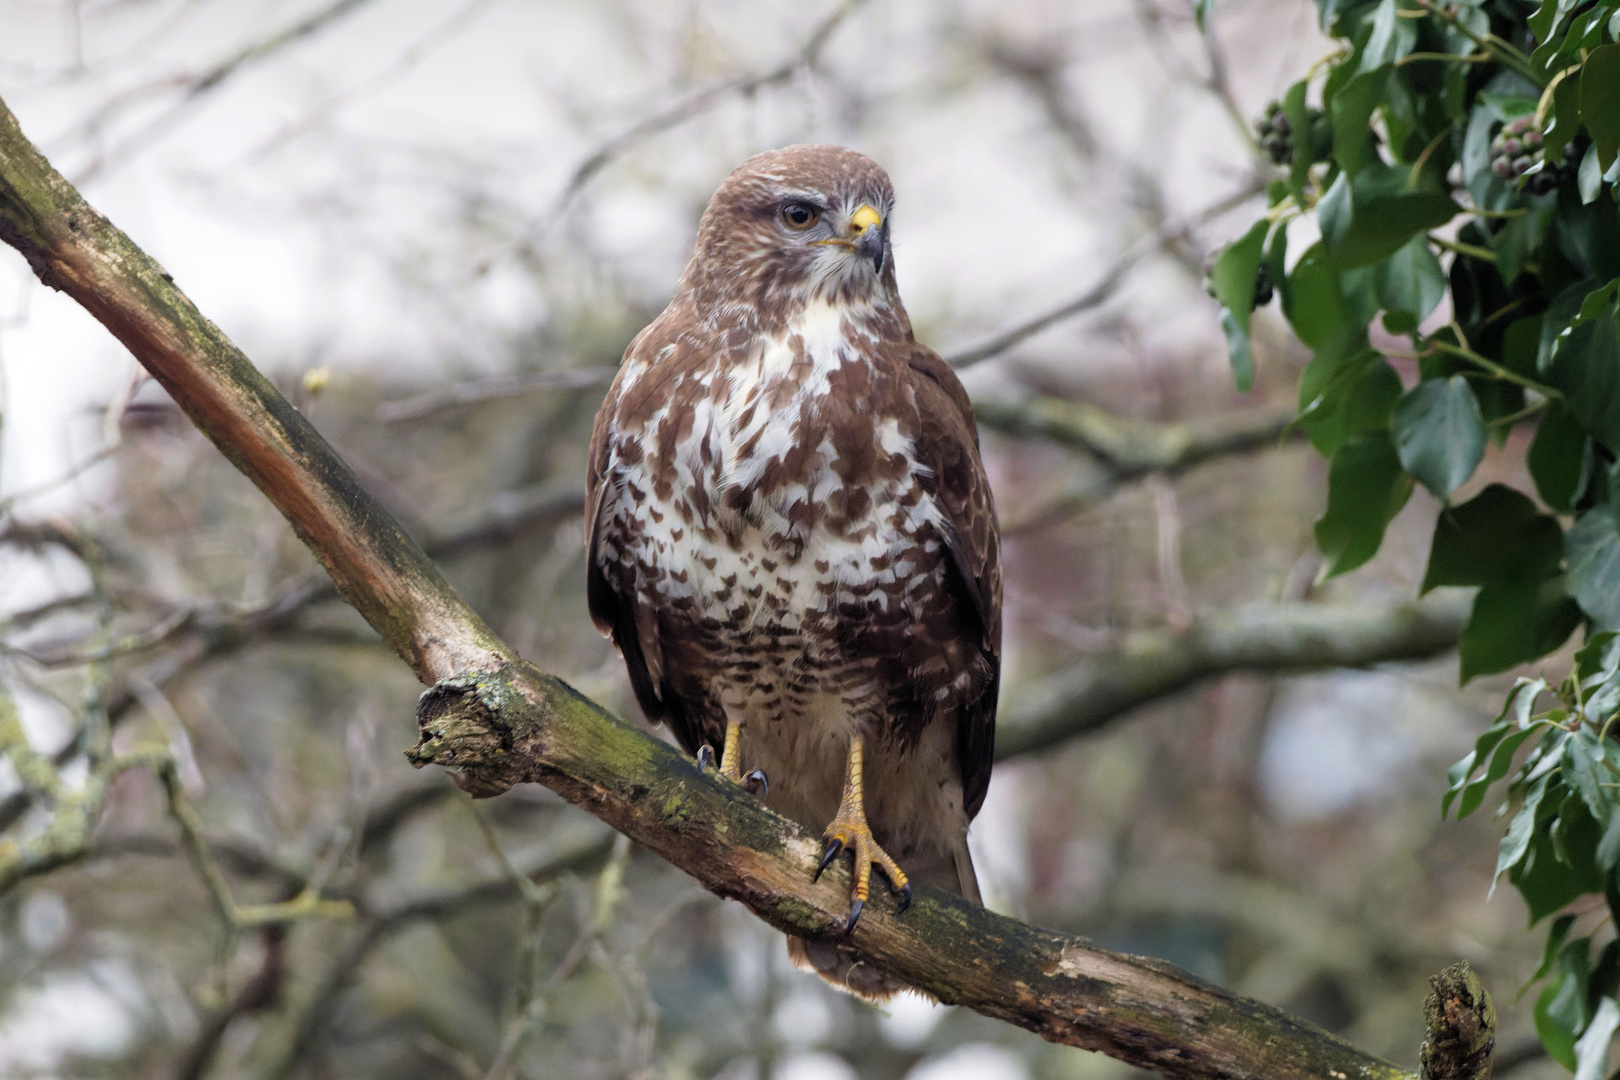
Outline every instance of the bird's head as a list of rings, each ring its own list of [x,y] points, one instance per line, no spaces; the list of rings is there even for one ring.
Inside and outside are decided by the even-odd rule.
[[[795,145],[757,155],[740,165],[716,191],[702,219],[688,282],[720,300],[746,300],[764,309],[819,299],[839,305],[897,306],[889,225],[894,199],[892,184],[884,171],[868,157],[844,148],[824,145]]]

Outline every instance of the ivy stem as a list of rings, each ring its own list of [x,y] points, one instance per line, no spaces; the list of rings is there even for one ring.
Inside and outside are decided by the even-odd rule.
[[[1464,347],[1457,346],[1443,340],[1431,338],[1428,343],[1428,349],[1459,357],[1500,378],[1536,392],[1549,399],[1564,400],[1561,391],[1527,378]]]
[[[1535,67],[1528,57],[1509,43],[1493,34],[1480,35],[1458,18],[1453,8],[1440,8],[1429,0],[1413,0],[1418,6],[1445,21],[1480,47],[1531,81],[1538,87],[1545,87],[1547,80]]]
[[[1540,401],[1533,403],[1518,411],[1507,416],[1495,419],[1488,422],[1491,426],[1511,426],[1526,418],[1530,417],[1543,410],[1550,402],[1545,398]]]
[[[1432,234],[1427,234],[1428,241],[1444,249],[1493,263],[1499,261],[1496,253],[1488,249],[1468,244],[1443,239]]]

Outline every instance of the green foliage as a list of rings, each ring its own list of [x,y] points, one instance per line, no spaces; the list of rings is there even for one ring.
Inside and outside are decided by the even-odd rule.
[[[1215,258],[1212,282],[1240,386],[1250,381],[1249,316],[1261,267],[1277,286],[1283,315],[1313,355],[1301,378],[1298,424],[1330,465],[1327,507],[1315,530],[1331,574],[1347,572],[1375,557],[1388,523],[1418,482],[1442,502],[1422,589],[1458,585],[1478,589],[1459,647],[1463,681],[1548,656],[1584,625],[1588,638],[1562,684],[1519,680],[1500,717],[1453,772],[1442,807],[1464,816],[1479,808],[1491,786],[1505,781],[1508,823],[1496,868],[1524,897],[1535,923],[1592,894],[1620,921],[1620,706],[1620,494],[1620,0],[1318,0],[1321,25],[1341,46],[1271,104],[1256,129],[1278,170],[1263,218]],[[1535,1008],[1536,1026],[1550,1054],[1584,1080],[1600,1080],[1609,1043],[1620,1024],[1620,942],[1615,933],[1565,915],[1551,921]],[[1525,456],[1526,490],[1495,483],[1458,502],[1491,444]],[[1288,265],[1289,232],[1308,244]],[[1534,438],[1509,440],[1516,426],[1532,424]]]

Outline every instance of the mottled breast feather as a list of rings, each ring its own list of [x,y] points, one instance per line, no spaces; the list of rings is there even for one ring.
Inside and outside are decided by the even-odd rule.
[[[720,187],[700,223],[696,252],[669,307],[633,341],[594,425],[587,476],[588,601],[594,621],[624,655],[636,697],[649,719],[667,723],[688,752],[721,739],[727,711],[738,703],[821,724],[810,702],[816,692],[838,694],[880,741],[918,746],[932,726],[953,722],[962,811],[970,819],[982,806],[991,770],[1001,649],[1000,541],[969,400],[952,370],[915,339],[894,285],[892,257],[872,267],[831,262],[835,253],[784,238],[776,221],[782,198],[817,198],[835,210],[870,204],[884,216],[884,255],[893,194],[883,170],[859,154],[832,147],[791,147],[749,160]]]

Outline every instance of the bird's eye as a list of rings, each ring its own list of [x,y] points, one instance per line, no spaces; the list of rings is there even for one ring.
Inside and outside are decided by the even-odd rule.
[[[785,226],[794,231],[803,231],[811,227],[820,218],[820,210],[813,206],[798,202],[786,204],[780,212],[780,219]]]

